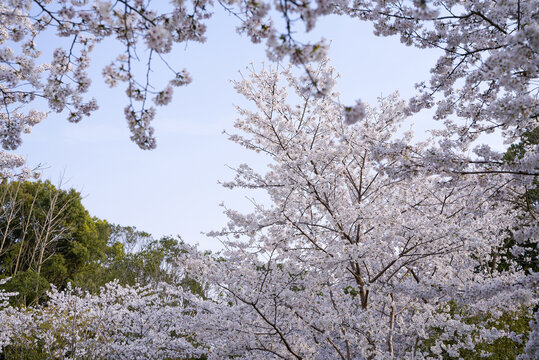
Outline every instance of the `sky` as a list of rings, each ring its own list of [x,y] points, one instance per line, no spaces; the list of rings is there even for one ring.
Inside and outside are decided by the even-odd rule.
[[[94,62],[89,71],[92,79],[92,88],[89,94],[97,99],[101,109],[78,124],[68,123],[64,114],[52,114],[23,138],[23,145],[15,152],[25,156],[30,167],[39,164],[45,167],[42,177],[56,183],[63,177],[63,186],[76,189],[84,196],[83,203],[91,215],[120,225],[135,226],[158,237],[166,235],[179,235],[186,241],[199,244],[202,249],[219,250],[219,242],[201,233],[221,229],[227,221],[219,204],[223,203],[229,208],[246,211],[250,208],[250,197],[266,202],[263,194],[229,190],[219,185],[219,181],[230,181],[235,175],[230,168],[246,162],[256,169],[263,169],[268,160],[229,141],[223,131],[234,132],[233,123],[237,116],[234,105],[246,104],[241,96],[236,94],[230,81],[240,79],[239,71],[252,64],[259,69],[266,60],[264,45],[253,43],[236,33],[237,20],[218,9],[208,24],[207,42],[203,44],[193,43],[178,46],[168,58],[174,68],[188,70],[194,80],[189,86],[175,89],[173,103],[159,108],[153,124],[156,131],[157,149],[145,152],[129,140],[130,134],[122,112],[127,102],[123,86],[109,90],[100,75],[102,67],[110,62],[118,49],[114,43],[106,42],[97,47],[93,55]],[[375,38],[370,25],[340,16],[320,19],[314,31],[307,36],[312,39],[326,38],[331,43],[329,53],[331,63],[341,75],[337,87],[343,104],[353,104],[357,98],[373,104],[379,96],[388,95],[398,89],[403,99],[414,95],[414,83],[429,79],[429,71],[437,59],[439,52],[406,47],[396,38]],[[420,113],[414,120],[416,134],[435,126],[428,113]],[[158,80],[170,75],[156,67],[152,75]]]

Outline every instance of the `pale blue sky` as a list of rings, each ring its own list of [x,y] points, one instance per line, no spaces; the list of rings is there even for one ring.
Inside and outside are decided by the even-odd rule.
[[[107,89],[100,75],[102,66],[110,62],[109,56],[115,48],[98,47],[94,53],[95,63],[91,70],[93,85],[91,95],[97,98],[101,109],[77,125],[68,123],[63,115],[51,114],[43,123],[36,126],[31,134],[24,137],[24,143],[17,152],[26,156],[29,165],[44,164],[48,167],[42,176],[55,182],[63,172],[68,186],[77,189],[85,196],[83,203],[92,215],[121,225],[132,225],[158,236],[179,234],[188,242],[198,242],[203,249],[219,249],[216,240],[206,238],[200,232],[220,229],[227,222],[218,204],[224,202],[229,208],[248,209],[249,203],[244,194],[228,190],[217,184],[218,180],[229,181],[234,173],[224,165],[235,166],[244,162],[263,165],[265,159],[230,142],[222,133],[223,129],[232,130],[236,114],[233,104],[242,103],[242,98],[236,94],[229,80],[239,78],[238,71],[253,63],[258,67],[265,59],[265,45],[254,45],[235,32],[236,20],[217,9],[214,18],[209,22],[208,41],[204,44],[190,43],[185,50],[182,45],[175,51],[169,62],[178,69],[186,68],[193,76],[193,83],[186,87],[175,89],[174,101],[166,108],[159,108],[154,124],[158,142],[157,150],[143,151],[130,141],[123,113],[126,100],[123,88]],[[437,52],[406,47],[396,38],[378,38],[373,35],[369,25],[354,20],[333,17],[322,19],[310,37],[314,39],[324,37],[331,41],[330,56],[333,65],[342,76],[337,86],[343,103],[351,104],[358,98],[371,102],[398,89],[405,99],[414,94],[414,83],[429,78],[429,71],[437,57]],[[427,114],[420,114],[416,119],[416,132],[435,126]],[[159,68],[153,76],[161,76]]]

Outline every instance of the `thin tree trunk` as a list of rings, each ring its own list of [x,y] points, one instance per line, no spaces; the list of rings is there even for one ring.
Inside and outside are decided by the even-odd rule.
[[[391,294],[391,308],[389,325],[388,344],[388,348],[391,355],[391,358],[394,358],[393,336],[394,331],[395,317],[395,311],[394,296],[395,295]]]
[[[22,236],[20,240],[20,246],[16,262],[14,271],[13,272],[13,277],[18,273],[21,258],[25,245],[25,241],[34,209],[35,204],[40,187],[39,186],[34,195],[28,214],[24,214],[24,210],[21,208],[21,217],[27,221],[24,222],[24,226],[22,230]]]

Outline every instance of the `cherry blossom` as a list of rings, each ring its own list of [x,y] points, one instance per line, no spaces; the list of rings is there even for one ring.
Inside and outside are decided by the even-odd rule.
[[[51,290],[48,302],[39,307],[25,309],[1,308],[0,345],[35,347],[52,358],[148,358],[191,357],[254,359],[318,359],[459,358],[461,350],[472,350],[480,343],[489,343],[501,337],[522,342],[522,335],[492,325],[493,321],[510,312],[538,305],[539,276],[512,263],[502,271],[496,266],[509,229],[515,230],[516,252],[522,239],[537,243],[538,228],[534,213],[514,206],[515,194],[524,191],[528,175],[503,172],[483,174],[481,161],[464,162],[438,169],[438,157],[445,152],[453,159],[466,159],[456,148],[439,140],[413,144],[410,133],[397,131],[408,115],[406,103],[397,94],[381,99],[376,107],[362,103],[364,115],[348,125],[344,110],[330,84],[335,84],[336,75],[326,62],[306,67],[311,76],[295,77],[292,68],[264,68],[235,83],[235,88],[256,106],[252,109],[238,108],[240,116],[235,125],[240,132],[229,136],[233,141],[270,159],[267,173],[259,173],[247,164],[239,165],[235,179],[224,186],[265,191],[271,200],[271,204],[254,203],[254,210],[247,214],[225,208],[229,221],[226,228],[209,234],[221,240],[225,248],[220,254],[203,253],[184,243],[175,270],[179,277],[187,275],[207,286],[207,299],[189,293],[175,283],[130,287],[111,282],[97,294],[88,294],[79,289]],[[536,347],[536,322],[532,322],[532,329],[522,359],[533,358]],[[499,156],[484,146],[476,149],[477,157],[498,162]],[[328,84],[325,96],[305,89],[314,86],[312,82]],[[467,321],[471,316],[486,319],[479,322]],[[10,294],[0,293],[2,302]]]
[[[192,325],[193,313],[186,300],[193,296],[177,288],[164,284],[157,285],[153,288],[148,286],[124,287],[113,281],[102,288],[99,294],[92,295],[69,287],[63,291],[53,290],[48,293],[49,300],[44,306],[17,311],[11,309],[2,316],[3,323],[0,339],[9,338],[8,342],[4,341],[0,346],[6,345],[10,343],[28,350],[34,349],[52,358],[73,359],[151,359],[197,357],[205,350],[195,342]]]
[[[189,251],[182,261],[190,272],[209,282],[215,303],[200,303],[198,332],[209,348],[208,359],[221,359],[228,356],[244,359],[329,359],[436,358],[440,355],[458,359],[460,349],[474,349],[476,344],[516,335],[491,327],[488,323],[470,324],[465,316],[496,317],[537,303],[537,273],[526,274],[515,265],[505,272],[497,271],[496,256],[506,237],[506,229],[524,214],[514,209],[509,201],[522,184],[511,174],[445,174],[408,168],[411,134],[396,136],[396,131],[406,116],[406,104],[395,95],[381,100],[377,107],[365,106],[365,117],[348,126],[336,93],[331,91],[324,97],[308,96],[304,90],[308,79],[297,80],[290,69],[265,68],[234,84],[237,90],[256,105],[256,110],[239,109],[240,116],[235,125],[242,133],[230,135],[232,140],[249,149],[265,153],[271,160],[268,173],[259,174],[247,165],[240,166],[234,181],[225,183],[226,187],[264,190],[273,202],[269,206],[254,202],[254,212],[246,214],[225,208],[230,223],[225,229],[209,234],[220,239],[225,247],[221,257],[212,258]],[[323,64],[308,69],[315,79],[333,73]],[[430,143],[414,146],[414,153],[428,158]],[[527,235],[534,242],[539,238],[536,223]],[[468,315],[454,316],[451,309],[454,305]],[[474,164],[468,164],[463,169],[473,170]]]
[[[266,41],[268,55],[271,60],[282,61],[288,57],[291,63],[304,67],[310,78],[308,63],[326,58],[328,46],[325,39],[306,43],[298,40],[296,34],[313,30],[319,17],[329,15],[347,16],[372,23],[377,36],[399,36],[404,45],[442,50],[442,54],[432,69],[431,80],[418,79],[418,94],[407,104],[406,111],[412,113],[431,107],[436,107],[436,118],[445,121],[447,128],[443,136],[455,140],[455,146],[466,147],[482,133],[500,130],[509,144],[517,141],[522,134],[537,127],[538,112],[537,97],[537,53],[538,43],[537,0],[492,2],[487,0],[462,1],[454,0],[418,1],[377,0],[261,1],[228,0],[222,1],[175,1],[157,6],[139,0],[105,1],[55,1],[5,0],[0,3],[0,20],[3,25],[0,34],[0,81],[4,110],[1,115],[5,150],[16,148],[20,142],[20,132],[42,120],[47,111],[24,110],[38,98],[46,98],[51,111],[66,112],[69,120],[77,122],[97,109],[96,100],[83,98],[92,84],[86,72],[95,45],[107,39],[120,42],[121,50],[103,71],[106,82],[111,86],[126,82],[128,103],[125,113],[133,140],[143,149],[155,148],[151,123],[156,113],[147,100],[153,100],[156,105],[168,104],[172,92],[170,86],[182,86],[191,82],[187,71],[170,67],[165,57],[175,44],[205,41],[206,25],[213,11],[223,9],[238,18],[238,32],[246,35],[255,43]],[[43,50],[35,38],[47,31],[54,31],[58,37],[66,40],[66,45],[55,49],[51,63],[41,61]],[[157,87],[151,83],[151,68],[155,61],[162,61],[171,71],[170,84]],[[361,106],[347,106],[350,121],[362,115]],[[313,92],[323,94],[327,91],[324,86],[314,83]],[[144,63],[147,71],[137,72],[135,64]],[[534,167],[527,161],[525,167]]]
[[[518,204],[534,186],[538,173],[538,143],[526,142],[521,153],[510,161],[480,140],[479,135],[499,132],[507,146],[516,144],[538,127],[538,1],[439,0],[415,1],[386,0],[252,1],[176,1],[157,7],[141,0],[99,1],[70,1],[0,0],[0,107],[0,140],[6,152],[19,147],[22,133],[27,133],[51,111],[65,113],[69,121],[77,122],[98,109],[96,99],[87,98],[92,82],[87,73],[94,47],[107,39],[122,45],[101,73],[109,86],[125,85],[127,100],[124,112],[132,140],[145,150],[157,146],[152,125],[157,106],[170,104],[174,88],[191,82],[189,72],[168,66],[167,56],[175,45],[205,41],[206,23],[218,7],[238,17],[238,32],[249,37],[253,43],[265,42],[269,59],[302,67],[303,74],[297,78],[291,68],[264,68],[235,83],[235,89],[253,103],[256,110],[240,108],[232,141],[270,157],[269,170],[261,175],[248,165],[238,166],[236,178],[225,187],[264,190],[272,202],[270,206],[254,202],[254,212],[247,214],[224,208],[230,220],[226,228],[210,234],[224,242],[224,252],[212,257],[188,247],[178,262],[199,281],[210,284],[209,300],[197,298],[172,285],[155,287],[122,287],[112,282],[99,294],[90,295],[77,290],[51,291],[48,305],[26,311],[6,307],[7,294],[0,292],[0,345],[39,341],[51,357],[137,358],[206,355],[211,359],[233,358],[363,359],[459,357],[459,351],[503,337],[518,339],[518,335],[488,325],[488,321],[470,324],[467,315],[495,319],[510,311],[537,306],[538,275],[511,264],[503,271],[498,270],[499,253],[510,231],[516,244],[510,250],[515,256],[524,252],[523,243],[538,244],[537,203]],[[401,100],[397,93],[372,106],[359,100],[352,106],[341,104],[334,87],[336,75],[326,62],[327,40],[302,43],[295,34],[314,29],[319,17],[334,14],[372,23],[376,36],[399,36],[404,45],[442,50],[429,79],[418,79],[416,97]],[[403,120],[426,108],[432,108],[445,129],[432,131],[432,138],[417,144],[409,131],[397,136]],[[21,156],[0,152],[0,171],[3,178],[28,173]],[[52,50],[50,61],[44,62],[38,36],[52,31],[67,44]],[[171,71],[168,83],[154,86],[150,74],[156,60]],[[537,322],[535,318],[524,357],[533,358],[537,351]],[[37,109],[37,100],[46,100],[47,109]],[[141,61],[145,71],[135,71]],[[43,325],[55,331],[42,332]]]

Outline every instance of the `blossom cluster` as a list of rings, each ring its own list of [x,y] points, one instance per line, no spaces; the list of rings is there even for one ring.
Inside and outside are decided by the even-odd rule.
[[[309,63],[326,58],[328,46],[324,39],[311,43],[303,43],[294,35],[315,28],[318,18],[327,15],[347,16],[372,23],[377,36],[399,35],[404,44],[421,48],[442,49],[442,54],[433,68],[430,81],[417,83],[418,92],[405,109],[410,114],[432,106],[436,108],[436,118],[444,121],[447,126],[444,136],[455,140],[455,146],[466,147],[481,134],[501,130],[509,144],[517,141],[522,134],[538,126],[537,78],[538,42],[537,0],[524,1],[514,0],[493,3],[488,0],[459,1],[455,0],[402,1],[398,0],[358,0],[282,1],[278,2],[234,0],[218,1],[176,1],[157,7],[139,0],[61,1],[2,0],[0,4],[0,45],[0,90],[5,108],[1,115],[3,148],[12,149],[20,145],[20,133],[42,120],[46,113],[23,110],[39,97],[47,99],[51,111],[67,111],[69,121],[80,121],[98,108],[95,99],[84,100],[83,95],[89,90],[90,80],[86,73],[94,46],[107,38],[119,42],[123,49],[103,72],[106,82],[112,86],[125,81],[129,104],[126,116],[133,139],[142,149],[155,147],[151,123],[156,111],[145,102],[152,99],[156,105],[166,105],[171,99],[171,87],[186,85],[191,81],[186,71],[172,70],[164,56],[172,51],[174,44],[205,41],[206,25],[215,4],[239,19],[238,32],[246,35],[255,43],[266,41],[268,57],[279,62],[289,57],[291,63],[302,66],[313,81]],[[34,40],[39,34],[52,31],[67,44],[54,50],[52,61],[39,63],[44,50]],[[151,69],[157,58],[173,71],[170,82],[159,91],[151,82]],[[362,116],[361,105],[346,107],[350,122]],[[313,82],[315,93],[325,94],[327,89]],[[135,71],[137,63],[143,63],[146,71]]]
[[[467,157],[433,142],[413,145],[408,134],[397,136],[397,130],[406,116],[406,103],[395,95],[381,100],[377,108],[364,105],[364,115],[350,125],[336,93],[321,98],[305,95],[303,79],[297,80],[290,69],[265,68],[234,84],[237,90],[256,105],[257,110],[239,109],[241,116],[234,125],[243,132],[230,137],[245,148],[265,153],[271,160],[267,174],[259,174],[246,164],[238,167],[236,179],[224,186],[265,190],[272,202],[270,206],[255,203],[253,213],[246,214],[225,208],[229,221],[227,228],[208,234],[219,238],[225,246],[222,256],[212,260],[191,251],[182,261],[190,273],[211,284],[215,301],[200,311],[198,333],[208,340],[208,358],[273,359],[277,358],[320,359],[459,358],[462,351],[505,337],[522,341],[516,334],[481,323],[469,322],[470,317],[494,319],[527,306],[530,310],[538,304],[538,273],[524,271],[515,263],[502,272],[498,267],[508,228],[526,228],[524,238],[536,244],[539,238],[537,223],[518,223],[531,215],[511,205],[515,192],[523,191],[525,181],[509,173],[481,174],[481,162],[460,164],[461,174],[450,166],[437,172],[424,168],[432,151],[446,152],[446,159]],[[312,73],[315,80],[332,73],[327,64]],[[497,158],[486,148],[477,149],[478,156]],[[536,340],[532,336],[527,345],[531,350]],[[467,315],[454,316],[455,307]]]
[[[61,292],[55,289],[48,293],[49,300],[44,306],[18,311],[10,307],[1,314],[2,322],[0,340],[9,339],[0,343],[0,348],[6,345],[10,345],[24,349],[40,351],[50,358],[59,359],[155,359],[196,357],[201,355],[203,348],[197,348],[191,329],[193,308],[186,302],[192,295],[186,294],[179,288],[164,284],[159,284],[154,287],[146,286],[121,286],[116,282],[110,282],[99,293],[92,295],[70,287]]]

